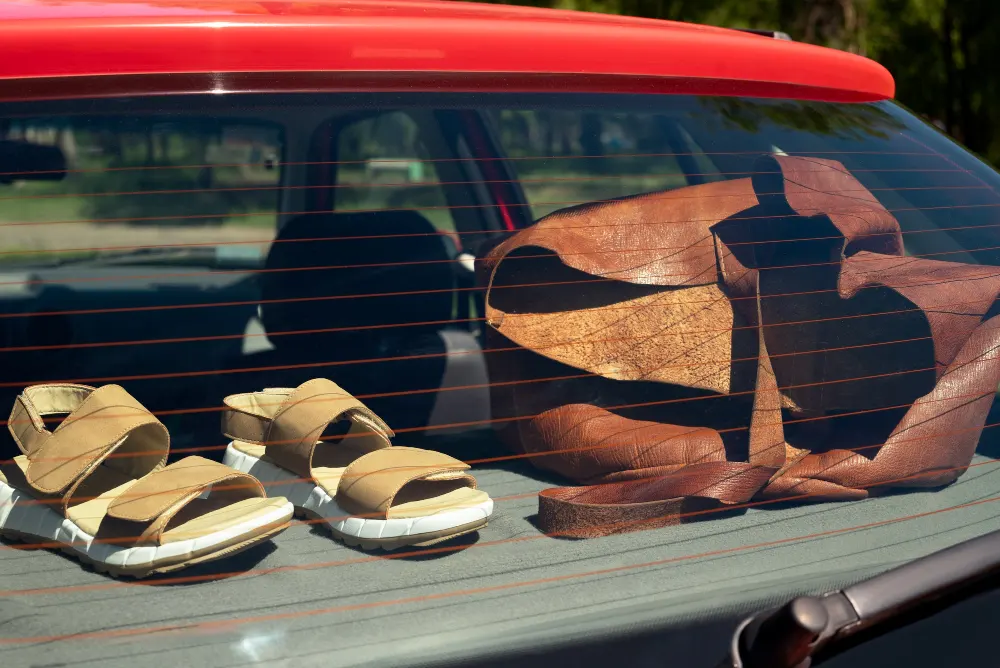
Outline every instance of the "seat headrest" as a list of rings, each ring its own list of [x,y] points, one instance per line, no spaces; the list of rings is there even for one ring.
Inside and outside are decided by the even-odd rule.
[[[451,318],[455,275],[444,238],[429,221],[417,212],[406,210],[335,214],[325,213],[301,215],[291,220],[280,230],[271,248],[261,275],[262,317],[266,329],[271,332],[308,329],[352,327],[446,320]],[[375,334],[413,332],[413,326],[373,330]],[[392,293],[411,293],[391,296],[376,296]],[[285,342],[274,340],[276,347]]]

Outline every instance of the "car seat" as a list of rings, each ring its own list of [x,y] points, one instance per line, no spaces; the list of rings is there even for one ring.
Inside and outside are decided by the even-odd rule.
[[[274,350],[253,356],[247,365],[262,369],[260,386],[296,386],[312,376],[329,377],[358,396],[398,429],[425,425],[445,369],[445,344],[437,332],[452,320],[455,278],[446,244],[430,222],[414,211],[379,211],[343,214],[307,214],[293,218],[284,225],[274,241],[260,276],[260,318]]]
[[[287,222],[275,239],[259,276],[261,301],[258,313],[271,349],[243,354],[214,379],[211,393],[245,391],[247,387],[297,386],[311,377],[328,376],[360,398],[397,430],[413,430],[406,441],[428,434],[435,436],[468,428],[470,422],[487,426],[490,415],[488,378],[482,349],[459,308],[460,321],[455,322],[455,288],[463,270],[453,242],[415,211],[395,210],[339,214],[321,213],[301,215]]]

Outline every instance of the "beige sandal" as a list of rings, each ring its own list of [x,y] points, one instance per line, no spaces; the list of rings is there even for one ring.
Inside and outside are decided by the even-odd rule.
[[[0,466],[0,536],[22,540],[36,547],[58,548],[103,572],[118,576],[145,577],[232,555],[279,533],[287,527],[294,511],[291,504],[281,497],[267,498],[262,485],[251,476],[205,458],[192,456],[166,466],[170,439],[165,426],[120,386],[108,385],[98,388],[68,383],[27,387],[17,399],[7,426],[23,454]],[[49,432],[42,416],[66,415],[55,429]]]
[[[336,538],[363,549],[391,549],[407,545],[429,545],[486,527],[494,503],[486,493],[476,489],[476,480],[467,472],[469,465],[439,452],[390,445],[392,431],[377,415],[332,381],[315,378],[294,389],[273,388],[254,393],[233,395],[224,399],[223,432],[233,440],[226,450],[224,463],[268,483],[270,492],[288,497],[299,514],[320,519]],[[350,428],[338,440],[320,440],[327,429],[336,422],[346,422]]]

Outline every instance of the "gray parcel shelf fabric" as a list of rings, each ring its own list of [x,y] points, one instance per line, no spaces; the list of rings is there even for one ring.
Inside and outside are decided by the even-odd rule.
[[[494,650],[596,635],[653,623],[677,622],[750,610],[794,594],[839,586],[966,539],[1000,528],[1000,462],[977,454],[967,474],[949,487],[849,502],[767,505],[707,521],[588,540],[564,540],[540,536],[534,524],[537,492],[552,484],[525,464],[475,468],[480,485],[498,501],[493,521],[467,549],[412,558],[387,558],[338,545],[307,525],[295,524],[274,544],[184,575],[208,580],[168,585],[124,585],[89,571],[54,553],[0,548],[0,660],[6,665],[131,667],[138,658],[160,665],[185,664],[216,668],[247,665],[406,666]],[[209,579],[232,570],[246,572],[226,579]]]

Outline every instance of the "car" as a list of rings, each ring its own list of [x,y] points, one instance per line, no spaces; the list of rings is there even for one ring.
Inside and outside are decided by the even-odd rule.
[[[137,658],[197,664],[413,665],[623,661],[710,665],[729,651],[729,636],[745,613],[848,584],[1000,527],[996,498],[995,378],[991,329],[999,291],[998,172],[894,101],[894,80],[883,66],[860,56],[790,40],[786,34],[568,11],[433,0],[278,2],[230,0],[0,0],[0,404],[13,406],[25,387],[41,384],[121,385],[169,429],[173,459],[192,454],[231,464],[219,423],[224,397],[329,377],[388,423],[398,444],[437,450],[469,464],[497,506],[488,528],[432,547],[370,555],[330,541],[305,517],[267,546],[139,586],[109,579],[50,553],[0,547],[0,651],[10,664],[133,663]],[[934,643],[940,630],[895,641],[919,666],[982,660],[976,643]],[[6,440],[2,457],[9,467],[19,449]],[[859,650],[853,663],[881,665]]]

